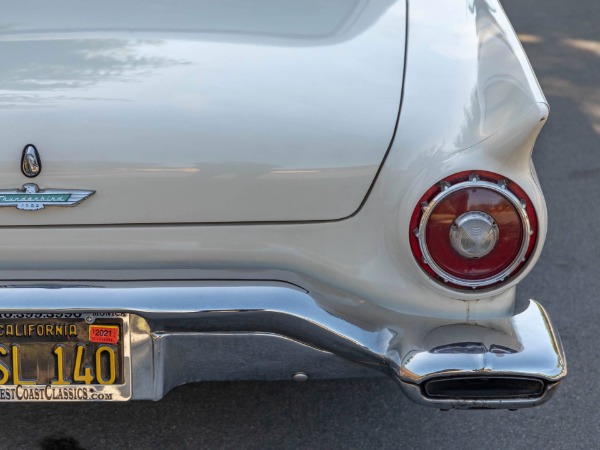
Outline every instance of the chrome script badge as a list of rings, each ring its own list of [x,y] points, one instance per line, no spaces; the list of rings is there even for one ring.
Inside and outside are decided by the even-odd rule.
[[[0,190],[0,207],[16,207],[17,209],[31,211],[43,209],[47,206],[75,206],[82,202],[95,193],[95,191],[83,190],[74,190],[50,189],[40,190],[36,184],[25,184],[21,190]]]

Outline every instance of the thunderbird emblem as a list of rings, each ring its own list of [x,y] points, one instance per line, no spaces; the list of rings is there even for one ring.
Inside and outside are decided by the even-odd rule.
[[[17,209],[31,211],[43,209],[47,206],[75,206],[82,202],[95,193],[95,191],[85,190],[47,189],[41,191],[36,184],[25,184],[21,190],[0,190],[0,207],[16,207]]]

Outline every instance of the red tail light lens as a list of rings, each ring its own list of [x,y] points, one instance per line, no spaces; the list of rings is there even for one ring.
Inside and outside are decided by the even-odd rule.
[[[423,269],[438,280],[453,287],[474,289],[488,287],[502,282],[517,273],[532,253],[535,242],[534,234],[537,227],[536,213],[530,200],[518,185],[497,174],[486,172],[463,172],[443,180],[427,191],[415,209],[411,219],[411,247],[415,257]]]

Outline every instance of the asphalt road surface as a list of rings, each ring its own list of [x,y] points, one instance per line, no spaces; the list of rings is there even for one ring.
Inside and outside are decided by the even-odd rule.
[[[504,6],[522,40],[553,110],[538,141],[534,159],[547,200],[550,218],[549,234],[541,260],[519,289],[520,298],[537,298],[547,307],[561,335],[569,363],[569,375],[551,402],[539,408],[517,411],[458,411],[444,412],[415,405],[402,396],[397,386],[387,379],[331,381],[261,383],[251,382],[196,384],[175,389],[161,402],[138,402],[126,404],[5,404],[1,406],[0,448],[28,448],[53,447],[52,436],[63,439],[64,448],[107,449],[130,448],[462,448],[560,449],[599,448],[600,364],[600,266],[600,66],[600,2],[596,0],[504,0]]]

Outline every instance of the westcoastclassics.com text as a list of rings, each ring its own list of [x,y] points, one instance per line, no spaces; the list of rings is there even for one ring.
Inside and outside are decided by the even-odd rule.
[[[0,387],[0,401],[83,401],[90,400],[94,401],[113,400],[113,393],[99,392],[94,388],[82,386],[62,387],[58,387],[49,385],[43,386],[31,386],[18,385],[7,387]]]

